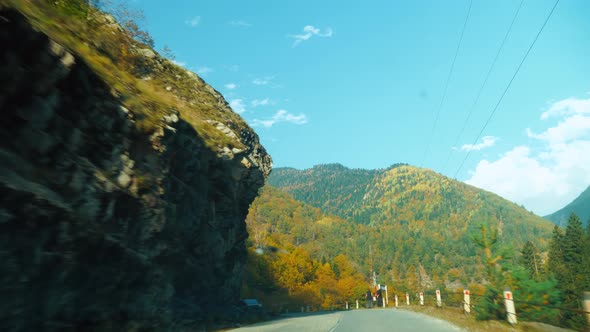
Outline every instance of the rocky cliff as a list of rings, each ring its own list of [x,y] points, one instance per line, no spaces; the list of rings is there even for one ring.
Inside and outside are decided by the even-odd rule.
[[[122,96],[86,63],[85,59],[36,30],[20,12],[0,6],[0,210],[0,331],[126,331],[180,331],[205,326],[210,320],[234,320],[231,306],[238,298],[245,253],[244,243],[247,234],[244,221],[250,204],[270,172],[271,161],[254,132],[233,113],[219,94],[189,72],[183,82],[194,82],[195,93],[207,95],[219,116],[204,120],[232,145],[216,145],[206,140],[198,128],[186,121],[182,112],[172,109],[158,119],[150,130],[137,126],[141,106],[130,108]]]

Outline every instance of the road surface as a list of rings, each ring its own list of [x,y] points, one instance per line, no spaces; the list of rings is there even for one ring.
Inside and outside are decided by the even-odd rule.
[[[378,332],[385,331],[389,332],[400,331],[433,332],[437,331],[446,332],[455,332],[463,330],[447,322],[418,313],[396,309],[372,309],[370,310],[359,310],[310,314],[304,316],[301,314],[276,320],[242,327],[231,331],[240,332],[272,332],[276,331],[287,332],[301,332],[305,331],[314,332],[352,332],[363,331]]]

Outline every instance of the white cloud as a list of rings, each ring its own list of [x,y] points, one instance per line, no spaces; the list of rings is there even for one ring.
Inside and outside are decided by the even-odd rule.
[[[227,83],[229,84],[225,84],[224,87],[229,90],[232,90],[238,87],[237,86],[235,83]]]
[[[252,107],[265,106],[269,104],[270,102],[269,98],[264,98],[266,99],[254,99],[251,103]]]
[[[243,20],[234,20],[229,22],[230,25],[241,27],[246,27],[244,28],[250,27],[253,25]]]
[[[300,125],[307,123],[307,118],[305,114],[301,113],[297,115],[292,114],[285,110],[278,110],[273,116],[272,118],[263,120],[257,119],[252,120],[252,126],[261,126],[267,128],[271,128],[274,124],[284,122]]]
[[[246,112],[245,104],[244,103],[242,99],[234,99],[229,102],[230,106],[233,110],[235,112],[239,114]]]
[[[322,33],[319,28],[315,28],[314,26],[308,25],[303,28],[303,34],[293,35],[289,35],[289,37],[294,39],[294,41],[292,45],[294,47],[298,46],[301,42],[308,40],[313,36],[324,37],[330,37],[334,34],[331,28],[328,28]]]
[[[214,70],[211,68],[204,66],[206,67],[200,67],[195,71],[201,76],[205,76],[209,73],[213,72]]]
[[[199,25],[201,20],[201,17],[199,16],[195,16],[185,21],[185,24],[191,27],[195,27]]]
[[[577,197],[590,183],[590,116],[586,116],[590,99],[584,100],[570,98],[553,103],[546,112],[542,112],[541,119],[545,120],[554,117],[560,117],[558,123],[540,133],[535,133],[530,129],[526,129],[528,136],[532,141],[530,146],[537,146],[541,143],[539,148],[534,149],[528,146],[517,146],[493,161],[481,160],[476,167],[467,183],[489,190],[522,205],[540,215],[549,214],[563,207]]]
[[[482,138],[482,143],[476,144],[465,144],[459,149],[462,151],[478,151],[488,147],[493,147],[497,140],[497,137],[491,136],[486,136]]]
[[[170,61],[176,65],[183,67],[187,66],[186,65],[186,62],[180,61],[172,60]]]
[[[526,131],[529,137],[541,140],[551,144],[556,144],[584,138],[590,136],[590,116],[579,115],[578,114],[568,117],[564,120],[559,122],[556,126],[548,129],[544,132],[540,134],[535,134],[528,127]]]
[[[590,114],[590,99],[579,99],[571,97],[564,100],[554,103],[547,111],[542,113],[541,118],[544,120],[550,117],[564,116],[568,115],[577,114]]]
[[[275,78],[272,76],[266,76],[262,78],[257,78],[252,81],[253,84],[258,85],[266,85],[270,83]]]

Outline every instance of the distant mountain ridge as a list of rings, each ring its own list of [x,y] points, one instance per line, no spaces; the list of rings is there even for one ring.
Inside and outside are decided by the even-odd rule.
[[[569,217],[573,212],[579,217],[583,224],[583,225],[587,225],[590,221],[590,185],[586,190],[582,192],[579,196],[567,205],[561,209],[551,214],[543,217],[553,222],[559,226],[564,227],[567,223]]]
[[[337,215],[361,223],[354,211],[354,207],[361,204],[373,181],[381,176],[388,170],[405,165],[406,164],[395,164],[386,169],[376,169],[372,170],[360,169],[351,169],[337,163],[315,165],[312,169],[299,170],[294,168],[275,168],[268,182],[272,186],[285,189],[297,199],[321,209],[324,213]]]
[[[269,179],[269,184],[290,193],[294,198],[320,209],[323,213],[332,214],[361,226],[368,234],[348,235],[349,247],[342,245],[339,249],[350,250],[354,262],[366,268],[372,257],[375,270],[382,274],[396,276],[411,275],[420,270],[431,276],[434,283],[461,281],[464,285],[478,278],[478,252],[470,238],[479,231],[479,226],[484,224],[498,231],[504,244],[518,250],[528,240],[533,241],[541,250],[545,249],[551,236],[552,224],[517,205],[494,194],[446,177],[429,170],[402,164],[394,165],[386,169],[374,170],[350,169],[338,164],[316,166],[310,169],[302,170],[280,168],[274,169]]]

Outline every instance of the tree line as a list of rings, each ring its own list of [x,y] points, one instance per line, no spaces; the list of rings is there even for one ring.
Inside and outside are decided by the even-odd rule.
[[[565,230],[555,226],[547,253],[541,252],[532,241],[527,241],[516,258],[512,256],[513,250],[501,244],[496,232],[483,226],[479,234],[472,238],[481,250],[486,272],[487,283],[482,297],[477,300],[476,310],[478,319],[497,319],[502,320],[507,316],[504,310],[503,291],[506,286],[511,289],[514,296],[517,314],[521,320],[536,321],[583,331],[589,328],[582,302],[583,293],[590,290],[590,225],[584,230],[579,217],[573,214],[569,217]]]

